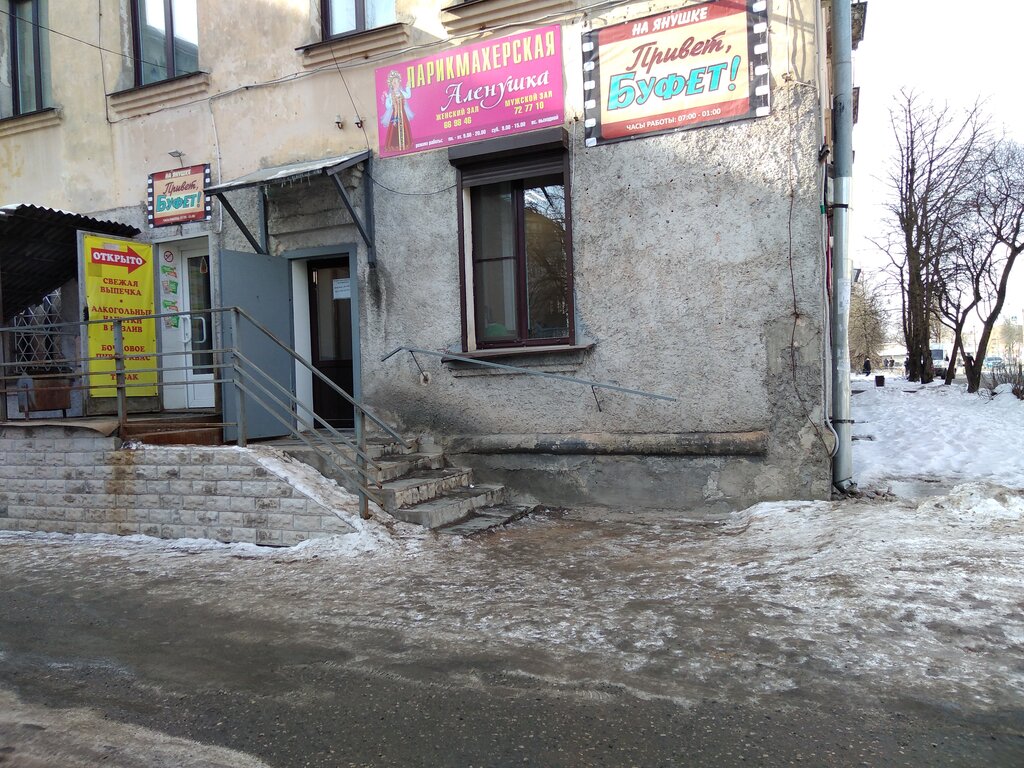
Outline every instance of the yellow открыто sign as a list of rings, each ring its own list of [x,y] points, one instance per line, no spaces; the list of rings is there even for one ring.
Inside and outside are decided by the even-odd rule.
[[[133,397],[157,395],[156,350],[156,326],[154,320],[131,319],[154,314],[154,280],[153,249],[151,245],[123,239],[86,235],[83,239],[85,290],[89,319],[94,321],[102,319],[121,320],[125,360],[126,394]],[[116,397],[116,378],[114,330],[115,323],[92,323],[88,327],[88,349],[91,397]]]

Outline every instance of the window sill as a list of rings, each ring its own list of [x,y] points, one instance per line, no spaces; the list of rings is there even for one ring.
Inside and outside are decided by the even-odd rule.
[[[536,18],[572,9],[575,5],[571,0],[468,0],[468,2],[452,4],[442,9],[442,21],[451,34],[456,35],[486,29],[493,26],[523,22],[533,22]]]
[[[210,75],[206,72],[195,72],[166,80],[116,92],[107,95],[109,106],[121,117],[132,117],[144,115],[159,109],[184,105],[207,93],[210,86]]]
[[[411,39],[410,25],[401,22],[385,26],[351,33],[297,48],[303,55],[303,67],[313,68],[329,64],[340,63],[369,58],[376,54],[393,50],[407,46]]]
[[[518,358],[532,356],[545,356],[578,353],[588,351],[596,345],[593,341],[586,344],[515,347],[505,348],[494,348],[465,352],[453,353],[442,358],[442,362],[458,364],[462,362],[456,359],[456,357],[488,361],[504,358]],[[461,363],[467,365],[472,365],[471,363]]]
[[[60,108],[52,107],[36,111],[0,119],[0,138],[59,125],[63,116]]]

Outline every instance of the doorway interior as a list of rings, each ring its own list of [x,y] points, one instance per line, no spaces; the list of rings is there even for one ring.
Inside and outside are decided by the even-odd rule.
[[[354,396],[355,356],[354,330],[358,328],[354,319],[353,290],[349,256],[334,257],[307,261],[310,340],[311,362],[318,371],[350,396]],[[353,406],[318,377],[314,376],[312,383],[313,409],[330,425],[337,428],[353,428]]]

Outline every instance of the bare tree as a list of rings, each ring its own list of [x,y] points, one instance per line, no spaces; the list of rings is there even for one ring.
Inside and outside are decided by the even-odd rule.
[[[999,348],[1007,362],[1012,364],[1020,358],[1022,347],[1022,335],[1024,329],[1016,316],[1005,318],[998,326],[995,336],[998,338]]]
[[[888,340],[886,310],[883,299],[878,288],[867,280],[863,278],[852,285],[848,328],[851,365],[858,369],[865,358],[869,358],[877,365],[881,350],[886,344]]]
[[[1005,303],[1009,278],[1017,258],[1024,249],[1024,148],[1014,142],[1003,140],[998,144],[986,163],[983,183],[977,186],[972,206],[976,257],[972,265],[976,273],[973,278],[978,298],[973,309],[982,326],[972,363],[967,372],[969,393],[980,389],[981,369],[997,321]]]
[[[883,247],[891,261],[890,273],[900,281],[902,331],[909,358],[909,379],[929,383],[935,376],[930,350],[933,320],[940,312],[944,268],[958,244],[964,220],[971,214],[975,191],[985,170],[984,159],[990,151],[990,134],[978,105],[960,115],[948,106],[940,107],[924,102],[913,93],[903,92],[889,115],[898,148],[888,182],[893,195],[888,206],[889,234]]]
[[[970,231],[966,225],[957,232],[956,239],[940,264],[938,274],[940,285],[936,298],[936,318],[940,326],[949,330],[953,338],[953,347],[950,357],[951,363],[947,368],[945,383],[950,384],[954,378],[957,357],[962,355],[969,380],[975,358],[967,346],[964,333],[969,319],[983,299],[981,276],[986,270],[987,255],[977,234]]]

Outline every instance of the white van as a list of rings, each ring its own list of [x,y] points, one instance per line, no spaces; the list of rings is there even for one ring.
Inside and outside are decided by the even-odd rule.
[[[932,347],[931,354],[934,370],[936,377],[945,377],[950,363],[947,355],[942,347]],[[954,362],[953,365],[954,376],[956,375],[955,371],[956,369]]]

